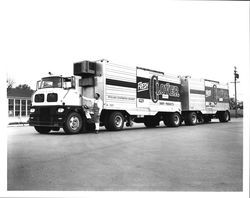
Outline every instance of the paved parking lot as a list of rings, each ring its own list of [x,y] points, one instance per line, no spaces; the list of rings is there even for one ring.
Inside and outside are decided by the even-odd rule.
[[[182,126],[178,128],[167,128],[163,126],[152,129],[145,129],[142,124],[137,124],[132,128],[127,128],[123,131],[115,132],[103,131],[99,134],[88,133],[76,135],[65,135],[61,133],[54,133],[46,135],[40,135],[31,127],[8,127],[8,190],[114,190],[175,191],[242,191],[243,137],[243,129],[242,118],[237,118],[228,123],[220,123],[216,121],[208,124],[193,126]]]

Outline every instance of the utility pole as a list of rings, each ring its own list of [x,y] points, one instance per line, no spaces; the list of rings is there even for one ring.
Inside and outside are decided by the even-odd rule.
[[[235,110],[235,116],[237,119],[237,90],[236,83],[238,82],[236,82],[239,77],[239,73],[238,75],[236,66],[234,66],[234,78],[235,92],[235,101],[236,105]]]

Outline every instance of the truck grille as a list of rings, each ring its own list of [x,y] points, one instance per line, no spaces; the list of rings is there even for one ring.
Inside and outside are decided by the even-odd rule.
[[[47,107],[43,107],[45,108],[41,108],[40,111],[40,121],[49,121],[51,116],[50,115],[50,109]]]

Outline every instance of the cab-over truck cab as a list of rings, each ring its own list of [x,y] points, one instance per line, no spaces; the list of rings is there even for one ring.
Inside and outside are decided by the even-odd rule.
[[[30,111],[30,115],[29,124],[34,127],[40,133],[48,133],[52,130],[57,131],[62,127],[65,131],[69,133],[78,132],[81,124],[82,114],[81,102],[79,97],[80,91],[78,83],[78,78],[80,77],[74,76],[68,77],[58,76],[54,76],[50,75],[41,79],[41,80],[37,82],[37,88],[36,92],[32,95],[32,106]]]

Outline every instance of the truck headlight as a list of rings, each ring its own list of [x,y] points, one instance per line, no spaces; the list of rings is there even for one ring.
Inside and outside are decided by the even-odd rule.
[[[31,108],[30,111],[30,113],[34,113],[35,112],[35,108]]]
[[[57,112],[58,110],[58,113],[60,113],[64,112],[64,108],[58,108]]]

